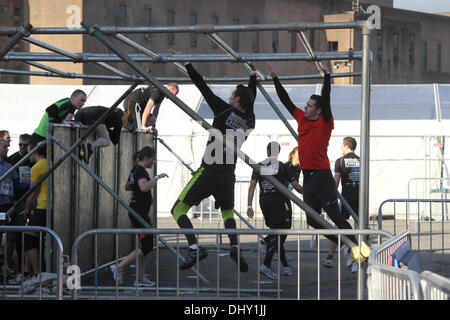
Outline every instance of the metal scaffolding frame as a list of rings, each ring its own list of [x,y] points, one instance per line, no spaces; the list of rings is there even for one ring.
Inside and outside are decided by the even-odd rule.
[[[186,75],[186,71],[180,63],[185,62],[240,62],[245,63],[249,61],[299,61],[314,62],[319,69],[319,74],[303,75],[279,76],[279,80],[303,80],[320,79],[323,75],[321,61],[330,60],[362,60],[363,51],[333,52],[314,52],[303,31],[319,29],[343,29],[360,27],[364,24],[360,21],[345,23],[296,23],[274,24],[240,25],[206,25],[163,27],[120,27],[112,26],[98,27],[99,32],[110,36],[139,52],[128,55],[137,62],[169,63]],[[14,36],[0,51],[0,60],[7,61],[18,61],[32,65],[45,71],[35,71],[0,69],[0,74],[9,74],[29,76],[59,77],[73,79],[110,80],[134,81],[138,80],[145,81],[144,77],[136,75],[130,75],[109,65],[108,62],[123,62],[122,58],[114,54],[102,53],[73,53],[32,37],[30,35],[49,34],[59,35],[70,34],[89,34],[84,28],[34,28],[29,23],[25,26],[15,27],[0,27],[0,36]],[[269,31],[274,30],[296,32],[307,53],[235,53],[216,33],[221,32]],[[173,55],[166,53],[155,53],[125,36],[125,34],[145,33],[198,33],[205,34],[222,48],[227,48],[227,54],[187,54]],[[45,65],[39,62],[57,62],[94,63],[104,68],[110,74],[79,74],[60,70]],[[10,51],[20,40],[39,47],[50,52],[16,52]],[[204,79],[209,82],[222,83],[245,81],[245,78],[235,77],[213,77]],[[159,77],[157,81],[176,81],[180,83],[191,82],[188,77],[167,78]],[[352,77],[361,76],[361,72],[344,73],[332,74],[332,77]],[[259,74],[260,81],[271,81],[271,77]]]
[[[19,61],[36,66],[48,72],[35,72],[0,69],[0,73],[53,77],[132,81],[135,88],[138,82],[147,81],[152,84],[193,119],[208,130],[213,127],[162,85],[160,81],[190,82],[190,78],[157,78],[152,76],[139,63],[143,62],[170,63],[186,76],[182,62],[227,62],[242,63],[247,71],[251,70],[246,63],[250,61],[303,61],[314,62],[320,74],[279,77],[280,80],[293,80],[323,78],[322,60],[362,60],[362,71],[357,72],[331,75],[335,77],[362,76],[361,127],[361,171],[359,209],[360,214],[359,229],[368,229],[369,166],[370,74],[372,57],[369,48],[370,29],[365,21],[330,23],[299,23],[236,25],[210,25],[147,27],[92,26],[84,21],[81,24],[83,28],[34,28],[29,24],[18,27],[0,27],[0,35],[13,36],[0,51],[0,61]],[[244,54],[236,52],[217,35],[218,32],[243,32],[246,31],[279,31],[296,32],[307,53]],[[124,36],[127,33],[203,33],[225,51],[225,55],[210,54],[176,55],[154,53]],[[304,34],[305,30],[325,30],[328,29],[360,29],[362,33],[362,51],[336,52],[314,52]],[[72,53],[30,37],[31,34],[88,34],[96,38],[115,54],[79,53]],[[65,72],[42,64],[36,61],[54,61],[80,63],[92,62],[117,75],[83,75]],[[312,218],[325,228],[334,229],[332,225],[320,217],[320,215],[286,188],[273,177],[268,176],[267,180],[275,186],[278,190],[301,208]],[[298,136],[278,109],[262,86],[260,81],[272,81],[271,77],[258,72],[258,88],[294,137]],[[21,40],[43,48],[52,52],[48,53],[26,53],[8,52]],[[51,174],[95,128],[95,123],[67,152],[38,182],[39,184]],[[139,75],[129,75],[107,64],[107,62],[125,62]],[[141,52],[137,54],[126,54],[109,39],[105,35],[111,36],[115,39]],[[240,150],[234,150],[235,154],[253,169],[259,172],[259,168],[256,163]],[[240,82],[242,78],[204,78],[210,82]],[[363,273],[358,279],[358,298],[363,298]],[[343,236],[341,241],[351,247],[357,246],[348,237]],[[22,200],[33,190],[31,189],[20,199]],[[111,108],[112,110],[117,106],[117,101]],[[118,101],[125,99],[124,94]]]

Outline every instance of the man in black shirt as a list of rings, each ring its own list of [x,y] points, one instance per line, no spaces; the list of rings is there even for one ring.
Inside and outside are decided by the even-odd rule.
[[[335,165],[335,172],[334,177],[337,187],[339,187],[339,183],[342,182],[342,195],[356,214],[358,215],[359,201],[360,162],[360,157],[354,153],[358,142],[352,137],[344,137],[341,147],[341,151],[343,156],[336,160]],[[324,264],[330,268],[332,265],[332,260],[336,246],[335,242],[330,242],[329,253]],[[345,206],[341,204],[340,213],[343,218],[349,219],[350,213]],[[352,272],[357,272],[357,265],[354,261],[352,268]],[[350,261],[348,261],[347,266],[351,266]]]
[[[267,146],[267,154],[268,158],[259,163],[261,175],[258,175],[255,170],[253,171],[248,192],[248,206],[247,215],[251,218],[255,217],[252,205],[254,193],[257,182],[259,182],[260,192],[260,206],[263,213],[266,225],[272,229],[290,229],[292,224],[292,209],[290,200],[281,194],[271,183],[264,179],[264,176],[272,175],[286,187],[290,184],[300,193],[303,193],[303,189],[298,183],[295,172],[285,164],[277,160],[278,155],[280,151],[280,145],[276,142],[270,142]],[[267,246],[266,256],[263,264],[260,269],[261,273],[272,279],[277,279],[278,277],[271,266],[271,261],[276,250],[280,253],[280,259],[283,265],[283,275],[290,276],[293,274],[285,255],[284,245],[287,235],[280,236],[280,250],[278,250],[278,235],[269,235],[264,239]]]
[[[115,145],[119,142],[122,126],[122,122],[123,110],[116,108],[103,122],[96,127],[96,140],[91,143],[86,143],[81,145],[81,150],[80,155],[86,164],[89,164],[89,159],[94,152],[94,148],[107,147],[111,142]],[[103,114],[110,109],[102,106],[95,106],[93,107],[86,107],[78,111],[75,116],[75,122],[88,126],[94,124]]]
[[[125,112],[123,118],[123,125],[125,129],[131,132],[135,132],[139,128],[141,128],[148,132],[152,127],[155,128],[160,106],[165,97],[164,94],[151,84],[146,88],[139,88],[135,90],[124,100],[123,105]],[[179,91],[178,85],[175,82],[171,82],[165,87],[175,95],[177,95]]]
[[[360,157],[354,153],[357,143],[355,139],[351,137],[347,137],[343,139],[341,148],[343,156],[335,161],[335,170],[334,179],[338,188],[340,181],[342,184],[342,195],[349,203],[354,212],[358,215],[359,199],[360,164]],[[341,213],[344,218],[348,219],[350,216],[350,212],[342,205]]]
[[[204,199],[214,195],[216,208],[220,207],[225,228],[230,229],[236,229],[236,222],[234,218],[234,198],[235,168],[237,157],[231,150],[225,147],[225,140],[232,141],[235,148],[240,148],[245,141],[249,133],[255,126],[255,118],[253,110],[253,106],[256,93],[256,67],[251,63],[253,72],[250,76],[248,87],[241,85],[237,85],[230,98],[228,103],[215,95],[207,85],[202,76],[188,62],[185,66],[190,78],[202,94],[214,114],[213,129],[210,134],[200,168],[194,174],[191,180],[180,194],[171,211],[173,216],[180,228],[194,228],[186,214],[192,205],[197,205]],[[185,234],[189,244],[188,254],[184,263],[179,268],[183,270],[191,268],[196,262],[198,249],[199,260],[206,258],[208,254],[204,248],[198,247],[196,238],[194,234]],[[231,248],[230,257],[236,262],[240,261],[240,271],[244,272],[248,271],[248,265],[242,257],[238,261],[238,244],[236,235],[229,235]],[[215,138],[218,134],[223,136],[224,144],[219,146]]]
[[[22,188],[16,188],[14,191],[14,201],[18,200],[28,191],[30,183],[30,173],[33,163],[28,159],[17,168],[18,177]],[[17,264],[20,270],[22,263],[22,238],[20,232],[7,233],[7,261],[10,262],[15,248],[17,253]],[[19,151],[8,157],[7,162],[14,165],[22,159],[28,152],[28,146],[30,138],[30,134],[21,134],[19,137]],[[25,201],[21,201],[23,202],[17,205],[15,211],[11,216],[11,225],[24,226],[26,225],[26,221],[21,213],[25,208]],[[17,284],[21,282],[23,278],[20,272],[15,279],[10,280],[9,284]]]

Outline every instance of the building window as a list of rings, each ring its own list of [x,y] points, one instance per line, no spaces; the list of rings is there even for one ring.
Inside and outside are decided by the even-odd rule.
[[[20,25],[22,21],[22,12],[21,8],[19,8],[15,7],[13,11],[13,21],[14,25]]]
[[[219,17],[217,15],[213,15],[212,18],[212,25],[218,25],[219,23]],[[212,42],[212,46],[211,44],[212,49],[217,49],[218,47],[218,45],[214,42]]]
[[[174,26],[175,24],[175,12],[171,10],[169,10],[167,16],[167,25],[170,26]],[[175,43],[175,34],[173,33],[168,33],[167,36],[167,43],[170,45]]]
[[[436,45],[436,70],[437,72],[441,72],[441,44],[439,43],[437,44]]]
[[[127,24],[127,6],[125,5],[120,5],[119,8],[119,26],[126,26]]]
[[[275,53],[279,52],[278,51],[278,31],[273,31],[272,34],[272,51]]]
[[[380,60],[382,60],[383,46],[383,35],[381,30],[378,30],[377,35],[377,58]]]
[[[254,53],[260,52],[259,51],[259,31],[255,31],[253,32],[252,43],[252,48]],[[259,20],[258,19],[254,19],[253,23],[255,24],[259,24]]]
[[[9,9],[7,4],[0,6],[0,21],[2,21],[2,24],[6,24],[5,25],[9,23]],[[7,76],[4,76],[4,78],[7,78]]]
[[[144,26],[151,26],[151,8],[144,8]],[[151,41],[151,33],[146,33],[148,34],[144,34],[144,39],[148,41]]]
[[[239,32],[233,32],[232,35],[232,49],[236,51],[239,51]],[[239,23],[239,19],[235,18],[232,20],[232,24],[234,25],[238,25]]]
[[[393,56],[394,62],[398,61],[399,57],[399,37],[397,33],[394,33],[393,36]]]
[[[415,36],[414,34],[410,34],[409,37],[409,63],[412,65],[414,65],[415,59]]]
[[[297,32],[292,32],[291,35],[291,52],[293,52],[293,53],[297,51],[297,45],[296,47],[297,39]]]
[[[328,43],[328,51],[333,52],[339,51],[338,50],[338,41],[331,41],[329,42]]]
[[[421,67],[423,71],[426,71],[427,69],[427,45],[426,41],[422,43],[422,63]]]
[[[196,47],[197,45],[197,35],[194,31],[194,33],[191,33],[190,38],[190,46],[192,47]],[[197,14],[195,13],[191,13],[190,16],[190,25],[196,25],[197,23]]]

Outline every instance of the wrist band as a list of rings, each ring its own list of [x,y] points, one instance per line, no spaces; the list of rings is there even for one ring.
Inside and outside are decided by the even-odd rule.
[[[253,207],[252,206],[248,206],[248,209],[252,209]]]

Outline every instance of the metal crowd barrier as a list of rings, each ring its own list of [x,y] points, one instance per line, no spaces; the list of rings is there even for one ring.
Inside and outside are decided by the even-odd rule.
[[[101,299],[157,299],[169,297],[179,299],[200,299],[204,298],[213,299],[235,299],[246,298],[267,299],[267,295],[271,295],[279,299],[300,299],[300,269],[302,265],[300,261],[300,236],[309,236],[334,235],[338,237],[338,244],[340,248],[342,235],[369,236],[376,236],[380,245],[382,237],[393,237],[390,233],[380,230],[346,230],[324,229],[320,230],[242,229],[123,229],[108,228],[87,230],[76,239],[72,248],[72,264],[76,266],[79,259],[78,251],[81,242],[88,237],[95,236],[95,255],[103,245],[98,236],[114,236],[116,244],[114,248],[118,248],[119,236],[134,236],[135,247],[138,247],[138,234],[153,234],[156,238],[156,245],[160,235],[176,235],[175,245],[178,254],[181,245],[186,246],[184,234],[192,233],[197,236],[200,245],[208,248],[209,256],[206,263],[214,263],[214,257],[217,264],[214,269],[209,268],[208,273],[212,279],[209,286],[200,287],[200,282],[198,277],[186,270],[180,276],[179,265],[179,260],[167,263],[158,245],[150,258],[156,263],[153,276],[156,283],[156,287],[146,288],[138,288],[127,286],[118,286],[118,282],[113,280],[111,272],[101,273],[101,269],[116,263],[120,260],[119,255],[116,249],[116,260],[100,267],[95,256],[95,281],[94,285],[81,282],[81,289],[73,290],[73,299],[81,299],[94,297]],[[258,245],[260,235],[288,235],[292,241],[292,235],[297,237],[296,263],[297,271],[291,281],[297,281],[297,290],[290,289],[293,295],[288,296],[287,290],[282,289],[280,273],[280,257],[274,256],[273,262],[278,272],[278,279],[268,285],[266,279],[259,273],[262,255]],[[238,235],[240,245],[238,250],[244,250],[247,261],[256,257],[248,252],[250,248],[257,248],[256,265],[248,265],[258,274],[237,272],[236,276],[225,266],[221,264],[220,257],[226,255],[219,245],[219,236],[230,234]],[[320,241],[317,241],[317,299],[320,299],[320,252]],[[338,251],[337,278],[338,285],[332,288],[338,290],[338,299],[341,299],[341,255]],[[352,283],[359,281],[363,269],[360,264],[358,279],[352,278]],[[212,235],[216,237],[215,243],[206,244],[206,239],[210,239]],[[205,271],[205,262],[195,265]],[[181,282],[189,282],[190,286],[181,287]],[[132,280],[137,279],[137,269],[132,276]],[[255,236],[252,240],[245,236]],[[308,264],[310,260],[301,262]],[[220,283],[226,283],[224,288]],[[357,291],[358,285],[355,289],[355,296]],[[291,254],[295,251],[289,250]]]
[[[445,207],[450,203],[450,199],[387,199],[380,204],[378,211],[378,226],[379,228],[396,234],[398,229],[405,230],[410,230],[415,247],[419,252],[423,260],[425,265],[430,265],[428,268],[432,268],[431,265],[436,263],[440,264],[441,268],[440,274],[444,276],[448,276],[448,271],[445,263],[443,262],[450,249],[449,244],[450,225],[446,215]],[[393,226],[393,232],[390,226],[383,225],[383,214],[393,211],[394,215]],[[387,203],[392,205],[386,209]]]
[[[407,241],[411,242],[411,237],[409,231],[403,231],[376,248],[371,250],[368,264],[369,264],[367,272],[368,276],[367,280],[368,292],[368,296],[369,300],[420,300],[422,296],[419,283],[420,276],[417,272],[390,267],[388,263],[388,257],[403,243]]]
[[[431,226],[436,217],[441,219],[440,222],[443,228],[444,223],[448,223],[449,219],[444,214],[444,204],[450,203],[450,199],[404,199],[400,198],[398,199],[387,199],[382,202],[379,207],[378,212],[378,225],[379,229],[383,229],[383,207],[388,203],[393,203],[394,225],[394,233],[396,233],[396,229],[397,219],[399,216],[404,218],[405,222],[405,228],[408,229],[409,227],[410,220],[414,219],[419,226],[421,219],[427,221]],[[405,203],[405,210],[400,213],[397,212],[396,203]],[[437,212],[433,212],[433,204],[436,204],[441,207],[441,213]],[[411,212],[410,204],[417,204],[417,209],[415,213]],[[420,203],[428,204],[428,208],[420,207]],[[419,230],[420,226],[415,229]]]
[[[429,271],[423,271],[420,275],[420,284],[422,289],[423,295],[424,300],[450,300],[450,279],[441,276],[436,274]]]
[[[450,281],[449,279],[429,271],[424,271],[420,274],[411,270],[401,269],[389,266],[388,261],[388,257],[403,243],[407,241],[411,242],[411,236],[409,231],[405,230],[371,251],[368,264],[368,278],[367,282],[368,288],[368,296],[370,300],[440,300],[449,299],[450,295]]]
[[[63,296],[63,245],[58,235],[52,230],[46,227],[30,226],[0,226],[0,234],[5,233],[21,233],[22,238],[21,259],[22,263],[18,268],[18,274],[22,274],[22,279],[21,284],[9,285],[6,272],[7,259],[6,254],[8,248],[6,241],[3,250],[4,257],[3,260],[3,271],[2,275],[3,289],[0,297],[3,299],[23,299],[27,298],[34,299],[40,299],[54,297],[59,300],[62,300]],[[24,240],[24,234],[28,232],[39,233],[39,247],[40,257],[38,266],[39,270],[38,281],[31,282],[23,280],[24,274],[24,263],[25,259]],[[56,244],[56,252],[53,258],[55,274],[42,272],[43,251],[44,247],[43,237],[43,233],[47,234],[47,241],[53,239]],[[46,286],[52,286],[56,280],[56,288],[54,293],[50,290],[42,290]],[[38,295],[34,292],[38,289]]]

